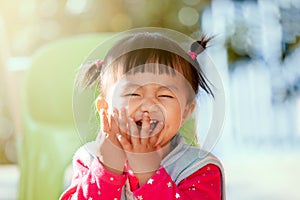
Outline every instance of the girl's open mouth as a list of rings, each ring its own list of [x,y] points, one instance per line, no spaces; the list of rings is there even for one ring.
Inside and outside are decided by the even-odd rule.
[[[159,122],[158,120],[150,120],[149,135],[152,135],[159,132],[162,128],[160,128],[157,126]],[[140,132],[142,128],[143,123],[142,120],[138,120],[140,121],[136,121],[136,124],[139,131]]]

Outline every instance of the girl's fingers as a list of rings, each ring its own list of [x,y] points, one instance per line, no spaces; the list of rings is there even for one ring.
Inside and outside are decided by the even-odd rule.
[[[128,121],[129,130],[130,136],[130,140],[132,145],[135,146],[140,144],[140,139],[139,132],[137,126],[135,122],[132,118],[129,118]]]
[[[119,128],[122,133],[126,134],[127,132],[127,114],[125,108],[122,108],[120,112],[119,121]]]
[[[140,133],[141,143],[144,144],[149,142],[150,132],[150,118],[148,113],[144,113],[143,116],[142,125]]]
[[[126,137],[123,136],[125,135],[117,134],[117,138],[123,149],[128,152],[132,151],[132,143],[131,145],[130,141],[128,141]]]
[[[154,134],[151,134],[150,143],[154,145],[156,145],[160,143],[162,139],[163,138],[158,136],[160,136],[159,133],[160,132],[161,132],[164,126],[164,122],[158,122],[158,123],[152,132]]]
[[[119,132],[118,122],[117,118],[116,120],[114,115],[116,114],[111,115],[109,116],[110,120],[110,127],[111,133],[115,134]]]
[[[119,114],[118,110],[114,108],[113,111],[113,116],[114,120],[118,125],[119,127]]]
[[[155,146],[157,146],[161,145],[162,142],[164,138],[161,136],[160,137],[158,136],[155,144],[153,145]]]
[[[108,120],[106,111],[104,109],[100,109],[100,126],[102,131],[108,133],[110,129],[109,122]]]
[[[153,134],[151,135],[155,136],[153,135],[158,135],[159,131],[160,133],[164,127],[164,122],[158,122],[155,128],[154,128],[152,132]]]
[[[156,146],[158,141],[158,137],[159,138],[157,135],[153,135],[155,136],[151,136],[149,139],[149,142],[152,146]]]

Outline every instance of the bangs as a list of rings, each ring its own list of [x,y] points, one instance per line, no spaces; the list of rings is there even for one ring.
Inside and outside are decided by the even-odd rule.
[[[149,48],[140,49],[129,52],[121,56],[113,61],[109,66],[110,70],[114,70],[113,71],[114,76],[112,77],[115,82],[121,77],[126,74],[131,75],[137,73],[142,73],[146,72],[155,74],[159,75],[160,74],[166,74],[174,76],[176,73],[180,73],[185,77],[191,77],[189,71],[192,69],[187,69],[187,66],[190,66],[190,63],[180,56],[166,50]]]
[[[165,50],[161,49],[149,48],[144,48],[128,52],[117,58],[113,60],[112,57],[106,61],[111,61],[106,63],[101,77],[102,86],[105,88],[110,85],[111,85],[117,81],[122,77],[126,75],[131,75],[137,73],[142,73],[147,72],[159,75],[160,74],[166,74],[174,76],[179,72],[188,81],[194,91],[195,94],[197,94],[198,90],[199,73],[195,67],[188,61],[184,58],[172,52]],[[102,87],[100,90],[105,93]]]
[[[123,67],[123,74],[128,73],[130,74],[140,72],[148,72],[156,74],[170,74],[175,75],[175,70],[179,72],[182,72],[179,62],[179,60],[178,56],[173,53],[169,52],[165,50],[157,49],[153,49],[147,48],[149,49],[141,49],[133,51],[128,53],[128,55],[124,56],[124,62],[122,62],[126,65]],[[161,67],[163,66],[169,66],[167,67]]]

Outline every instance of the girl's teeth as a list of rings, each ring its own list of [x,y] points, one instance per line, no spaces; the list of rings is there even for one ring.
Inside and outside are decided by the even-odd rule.
[[[158,121],[154,120],[150,123],[150,132],[152,132],[155,128],[157,124]]]
[[[158,121],[156,120],[150,120],[150,124],[155,123]]]

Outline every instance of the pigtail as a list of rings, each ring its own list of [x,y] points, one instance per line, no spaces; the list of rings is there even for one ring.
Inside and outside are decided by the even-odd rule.
[[[199,85],[206,93],[211,95],[213,98],[214,96],[212,89],[211,90],[210,86],[213,86],[208,80],[201,69],[199,64],[196,58],[200,54],[208,47],[208,43],[214,38],[212,37],[208,37],[205,35],[201,35],[199,40],[196,41],[191,44],[189,54],[192,59],[193,60],[199,65],[198,76],[198,81]]]
[[[190,52],[192,52],[196,54],[197,55],[198,55],[204,51],[208,46],[208,44],[212,39],[214,37],[208,37],[205,35],[201,35],[199,40],[196,41],[191,44],[190,48]]]
[[[101,60],[97,60],[96,62],[88,63],[82,66],[79,72],[78,78],[77,80],[77,84],[80,88],[85,89],[92,87],[98,80],[98,87],[99,85],[100,78],[103,61]]]

